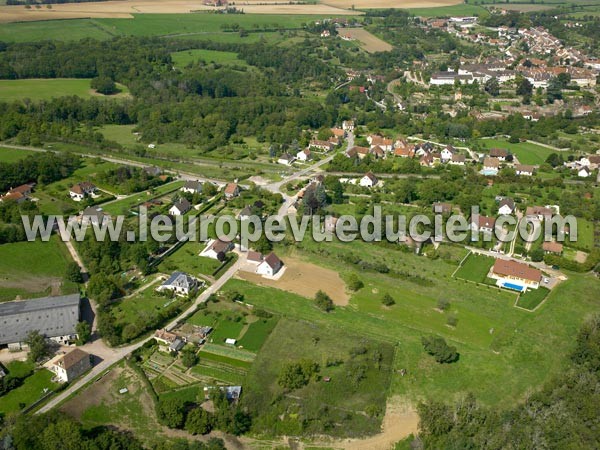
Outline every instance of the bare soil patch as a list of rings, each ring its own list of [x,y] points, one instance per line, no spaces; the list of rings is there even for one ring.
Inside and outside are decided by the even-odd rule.
[[[9,278],[0,279],[0,282],[4,288],[9,288],[18,289],[33,293],[47,291],[45,290],[50,289],[53,296],[55,292],[59,292],[62,285],[62,279],[57,277],[34,277],[22,276],[17,279]]]
[[[377,52],[386,51],[390,51],[393,47],[388,43],[379,38],[372,34],[368,31],[362,28],[348,28],[346,29],[341,29],[340,32],[342,34],[347,35],[361,42],[364,50],[370,53]]]
[[[334,303],[339,306],[346,306],[349,302],[349,296],[346,290],[346,285],[337,272],[330,269],[325,268],[287,256],[284,260],[286,267],[286,271],[280,279],[276,280],[272,280],[266,279],[257,274],[243,271],[238,272],[238,277],[256,284],[276,288],[297,294],[307,298],[314,298],[317,291],[321,290],[327,293],[332,299]]]
[[[424,0],[422,1],[412,0],[335,0],[322,0],[322,3],[339,8],[351,8],[354,6],[355,9],[382,8],[423,8],[448,6],[462,3],[462,0]]]

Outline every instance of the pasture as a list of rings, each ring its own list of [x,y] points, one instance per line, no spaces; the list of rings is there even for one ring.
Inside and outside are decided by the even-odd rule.
[[[467,16],[475,16],[484,17],[489,15],[488,11],[484,8],[480,6],[455,2],[449,2],[445,5],[437,5],[433,7],[424,7],[422,3],[418,1],[418,4],[406,7],[410,13],[416,16],[431,18],[436,17]]]
[[[36,153],[31,151],[25,150],[17,149],[2,147],[0,145],[0,163],[13,163],[23,159]]]
[[[57,236],[52,236],[49,242],[36,241],[11,243],[0,245],[0,301],[14,300],[16,297],[25,298],[40,297],[50,295],[59,295],[77,292],[77,286],[63,279],[66,271],[67,264],[72,261],[65,244],[61,242]]]
[[[410,0],[359,0],[355,1],[351,0],[321,0],[322,3],[340,8],[347,9],[353,8],[358,10],[363,9],[376,9],[399,8],[431,8],[444,7],[460,3],[460,0],[426,0],[422,1]]]
[[[90,86],[90,79],[80,79],[58,78],[56,79],[31,79],[9,80],[0,80],[0,97],[5,101],[12,101],[21,100],[27,98],[33,100],[48,100],[59,97],[75,95],[86,98],[96,97],[115,98],[122,97],[128,93],[127,88],[123,85],[116,83],[121,92],[112,96],[106,96],[95,92]]]

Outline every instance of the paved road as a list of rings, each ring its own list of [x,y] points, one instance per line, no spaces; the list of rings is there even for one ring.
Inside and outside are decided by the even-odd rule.
[[[44,413],[49,411],[110,367],[153,338],[152,335],[136,343],[128,346],[115,348],[110,348],[100,339],[79,348],[103,360],[96,365],[84,376],[78,380],[52,399],[35,413]],[[168,331],[172,329],[184,318],[188,315],[193,313],[201,303],[206,302],[211,295],[221,289],[226,282],[233,277],[240,267],[245,261],[245,254],[239,253],[239,258],[217,281],[200,294],[191,306],[165,327]]]

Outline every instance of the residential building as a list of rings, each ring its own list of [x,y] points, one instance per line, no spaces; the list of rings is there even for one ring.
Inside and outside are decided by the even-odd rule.
[[[181,216],[191,210],[192,206],[190,202],[186,199],[181,197],[178,201],[173,204],[169,210],[169,214],[172,216]]]
[[[543,242],[542,247],[545,253],[551,253],[560,255],[563,251],[563,244],[553,241],[551,242]]]
[[[508,198],[503,198],[499,203],[498,214],[501,215],[510,215],[514,213],[515,209],[515,203],[513,199],[506,197]]]
[[[495,218],[479,215],[475,215],[471,217],[471,229],[477,232],[492,233],[494,229],[495,225]]]
[[[500,161],[504,162],[509,153],[507,149],[501,148],[491,148],[489,154],[490,157],[496,158]]]
[[[103,212],[102,208],[95,206],[91,207],[88,207],[83,210],[79,218],[80,223],[82,224],[86,223],[87,224],[101,225],[111,220],[110,216]]]
[[[69,344],[77,339],[76,326],[80,319],[80,294],[71,294],[62,296],[48,297],[18,301],[0,303],[0,345],[7,345],[11,349],[19,350],[30,332],[35,330],[46,337],[64,345]]]
[[[279,164],[291,166],[292,165],[296,158],[292,155],[289,153],[285,153],[281,155],[280,155],[277,161]]]
[[[63,355],[58,355],[49,362],[50,369],[62,383],[70,382],[77,378],[86,372],[92,367],[90,355],[82,350],[77,348]]]
[[[203,183],[199,181],[193,180],[189,180],[185,182],[185,183],[180,189],[181,191],[192,194],[198,194],[202,193],[203,185]]]
[[[449,162],[449,164],[453,165],[457,165],[464,166],[466,162],[466,158],[464,155],[460,154],[453,154],[451,159]]]
[[[283,263],[272,251],[270,254],[266,256],[263,260],[258,266],[256,272],[261,275],[271,277],[277,274],[283,266]]]
[[[225,254],[234,248],[233,242],[219,239],[216,239],[209,242],[209,244],[201,254],[201,256],[205,256],[210,258],[220,260],[224,260]]]
[[[515,167],[516,174],[520,176],[532,176],[534,172],[534,166],[530,165],[516,164]]]
[[[198,287],[198,281],[193,277],[184,272],[176,271],[156,289],[160,292],[166,291],[170,291],[179,296],[187,296],[192,293],[195,292]]]
[[[530,218],[534,218],[541,221],[551,218],[554,213],[554,209],[547,207],[535,206],[531,206],[526,208],[526,217]]]
[[[225,197],[229,199],[230,198],[236,197],[238,196],[240,191],[239,186],[235,183],[228,183],[225,188],[224,191]]]
[[[378,184],[378,180],[376,176],[371,172],[367,172],[360,180],[359,185],[363,187],[366,187],[371,188],[377,185]]]
[[[527,288],[538,289],[542,276],[541,271],[526,264],[511,260],[500,259],[496,259],[491,271],[491,276],[497,280],[497,285],[503,287],[519,291],[523,291]]]
[[[331,150],[335,147],[335,144],[329,141],[315,140],[311,140],[309,143],[309,149],[316,149],[321,150],[327,152]]]
[[[312,155],[310,149],[307,148],[307,149],[302,150],[297,153],[296,158],[299,161],[305,162],[310,160],[312,159]]]
[[[70,188],[69,193],[70,197],[75,201],[80,201],[84,200],[86,196],[91,196],[93,197],[97,195],[97,187],[93,183],[85,181],[87,182],[81,182],[74,185]]]
[[[342,129],[345,131],[350,132],[354,131],[355,125],[353,120],[349,120],[347,121],[343,121],[342,125]]]
[[[176,334],[168,331],[165,329],[155,331],[154,338],[159,345],[159,350],[168,353],[175,354],[179,352],[185,345],[185,341]]]

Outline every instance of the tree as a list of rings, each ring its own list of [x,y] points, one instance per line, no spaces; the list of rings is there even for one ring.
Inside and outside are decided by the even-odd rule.
[[[33,363],[35,363],[41,360],[48,355],[50,350],[47,342],[45,337],[38,332],[40,331],[34,330],[29,333],[25,341],[25,342],[29,348],[28,360]]]
[[[180,428],[184,425],[185,402],[176,398],[161,399],[157,406],[157,416],[160,423],[169,427],[170,428]]]
[[[198,360],[197,355],[194,348],[192,347],[185,347],[181,353],[181,359],[182,363],[185,367],[189,368],[193,366],[197,363]]]
[[[556,167],[563,165],[564,161],[563,157],[557,153],[551,153],[546,159],[546,163],[550,164],[553,168]]]
[[[392,296],[388,293],[387,293],[383,296],[382,300],[382,304],[389,307],[390,306],[394,305],[396,303]]]
[[[267,237],[265,233],[261,233],[261,234],[259,238],[253,245],[254,249],[259,252],[266,255],[267,254],[271,251],[273,247],[272,243]]]
[[[364,287],[364,283],[358,277],[355,273],[352,273],[349,277],[348,282],[348,286],[351,290],[355,292],[359,290]]]
[[[83,277],[81,273],[79,265],[75,262],[71,262],[67,264],[65,275],[65,278],[70,281],[78,284],[83,282]]]
[[[428,337],[422,337],[422,344],[426,352],[433,356],[438,363],[452,363],[458,359],[458,354],[455,347],[449,346],[443,338],[435,336],[430,336]]]
[[[77,345],[83,345],[89,341],[91,337],[91,327],[87,321],[80,321],[76,326],[76,332],[78,336]]]
[[[437,304],[437,308],[442,311],[446,311],[450,306],[450,302],[446,299],[442,298],[438,300]]]
[[[538,248],[533,249],[529,254],[530,257],[533,262],[540,262],[543,260],[544,256],[544,252],[542,248],[536,247]]]
[[[91,85],[92,89],[94,89],[99,93],[105,95],[112,95],[118,93],[119,91],[114,81],[107,77],[97,77],[91,80]]]
[[[336,180],[331,187],[332,193],[332,198],[331,200],[333,204],[342,204],[344,199],[343,194],[344,196],[344,189],[342,184],[337,178]]]
[[[332,300],[326,293],[321,290],[320,290],[316,293],[315,298],[315,303],[317,307],[326,312],[331,312],[334,308],[334,304]]]
[[[282,368],[278,377],[278,384],[285,389],[290,390],[298,389],[308,384],[313,377],[319,372],[319,365],[313,361],[307,360],[300,360],[302,361],[288,363]]]
[[[533,86],[531,82],[526,78],[524,77],[520,77],[517,82],[516,93],[517,95],[526,96],[531,96],[533,92]]]
[[[494,97],[498,96],[500,93],[500,87],[498,79],[496,77],[492,77],[486,81],[484,87],[485,91],[489,94]]]
[[[212,415],[201,407],[198,407],[193,409],[188,413],[185,424],[185,428],[190,434],[195,435],[200,434],[202,435],[210,433],[213,427],[213,419]]]
[[[554,101],[562,99],[562,93],[563,85],[561,81],[558,77],[552,77],[549,82],[546,91],[546,96],[548,103],[554,103]]]

